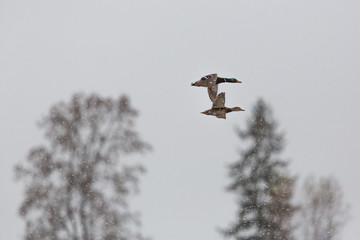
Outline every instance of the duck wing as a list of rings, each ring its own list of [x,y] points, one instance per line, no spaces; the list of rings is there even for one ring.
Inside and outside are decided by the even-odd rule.
[[[205,76],[200,79],[201,80],[207,81],[211,81],[212,79],[212,81],[217,79],[217,75],[215,72],[214,74],[210,74]]]
[[[216,84],[215,84],[211,86],[208,86],[208,93],[209,97],[213,103],[216,101],[218,89],[218,85]]]
[[[218,118],[221,118],[226,119],[226,114],[227,113],[223,112],[215,116]]]
[[[217,75],[215,72],[214,74],[210,74],[202,78],[206,78],[205,82],[206,81],[207,82],[208,92],[209,98],[210,98],[212,102],[214,102],[217,96],[218,88],[218,86],[216,82],[217,80]]]
[[[225,106],[225,92],[221,92],[223,93],[218,94],[214,102],[213,103],[212,109],[213,108],[224,108]]]

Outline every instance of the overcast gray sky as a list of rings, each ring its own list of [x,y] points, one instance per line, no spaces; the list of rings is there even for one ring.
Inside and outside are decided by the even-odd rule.
[[[141,193],[134,198],[133,208],[141,211],[144,234],[156,240],[214,240],[223,239],[214,228],[227,226],[234,219],[235,203],[234,196],[223,191],[228,182],[226,165],[238,159],[238,151],[243,145],[233,132],[235,127],[244,127],[252,106],[260,96],[273,107],[275,118],[279,121],[280,129],[286,133],[287,145],[283,157],[291,159],[290,170],[301,178],[311,174],[322,176],[330,174],[338,178],[345,192],[346,199],[351,205],[351,220],[342,234],[344,240],[360,239],[359,143],[360,126],[360,2],[356,0],[248,1],[235,0],[225,1],[203,1],[185,0],[179,1],[151,0],[123,1],[119,0],[103,1],[12,1],[0,0],[0,194],[0,239],[20,239],[24,232],[24,224],[17,214],[17,209],[22,199],[21,185],[14,182],[13,166],[24,158],[30,148],[45,141],[35,123],[48,112],[50,106],[60,100],[68,100],[72,94],[79,91],[116,97],[120,94],[129,94],[133,105],[141,112],[136,126],[143,139],[153,144],[154,152],[134,159],[143,161],[148,170],[141,183]],[[193,87],[189,84],[207,74],[216,72],[223,77],[237,77],[243,84],[222,84],[218,91],[226,91],[226,106],[240,106],[248,111],[229,114],[226,120],[199,114],[212,106],[205,89]]]

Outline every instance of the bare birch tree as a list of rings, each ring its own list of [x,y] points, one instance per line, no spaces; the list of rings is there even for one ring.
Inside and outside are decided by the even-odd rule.
[[[48,144],[37,146],[31,149],[26,161],[17,165],[15,170],[18,179],[22,180],[25,186],[25,196],[20,208],[20,215],[24,218],[26,225],[25,239],[30,240],[50,239],[55,240],[79,240],[142,239],[141,235],[136,227],[138,222],[137,215],[129,210],[128,199],[131,194],[136,192],[140,174],[146,169],[140,164],[134,164],[126,163],[125,156],[132,153],[144,153],[150,150],[150,145],[142,140],[134,129],[134,121],[137,115],[137,111],[131,107],[128,97],[121,95],[118,99],[104,98],[94,94],[90,95],[77,94],[72,97],[71,102],[61,102],[54,105],[48,114],[40,123],[40,128],[44,130]]]
[[[301,211],[301,235],[307,240],[336,240],[348,216],[347,213],[348,208],[344,201],[342,190],[337,180],[332,177],[321,178],[317,181],[314,177],[308,177],[305,181],[302,192],[303,196],[302,199],[303,199]]]

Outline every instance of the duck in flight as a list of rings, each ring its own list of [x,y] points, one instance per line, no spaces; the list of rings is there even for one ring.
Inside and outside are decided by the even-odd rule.
[[[226,78],[218,77],[216,73],[212,74],[210,74],[203,77],[199,80],[191,84],[193,86],[198,86],[207,87],[209,96],[212,102],[216,102],[215,101],[217,97],[218,88],[218,84],[226,82],[233,83],[240,83],[242,82],[234,78]]]
[[[200,113],[207,115],[212,115],[218,117],[216,118],[221,118],[226,119],[226,114],[233,111],[245,111],[245,110],[239,107],[237,107],[229,108],[225,107],[225,93],[223,92],[219,94],[218,94],[214,102],[213,103],[212,108]]]

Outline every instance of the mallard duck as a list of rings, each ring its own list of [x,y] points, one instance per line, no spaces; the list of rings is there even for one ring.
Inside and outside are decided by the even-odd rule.
[[[209,96],[212,102],[214,102],[217,96],[218,88],[218,84],[221,83],[227,82],[232,83],[240,83],[242,82],[234,78],[226,78],[218,77],[216,73],[212,74],[210,74],[203,77],[199,80],[191,84],[193,86],[198,86],[207,87]]]
[[[212,106],[212,108],[200,113],[207,115],[212,115],[218,117],[216,118],[221,118],[226,119],[226,114],[233,111],[245,111],[245,110],[239,107],[237,107],[229,108],[225,107],[225,93],[223,92],[219,94],[218,94]]]

